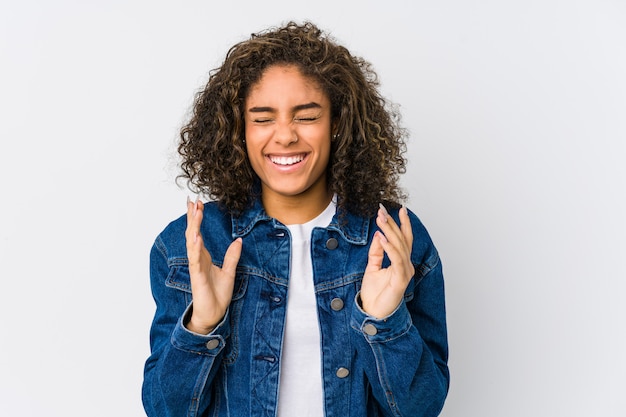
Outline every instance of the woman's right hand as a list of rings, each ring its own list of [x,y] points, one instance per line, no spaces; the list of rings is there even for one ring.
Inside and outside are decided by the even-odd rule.
[[[191,318],[186,325],[187,329],[198,334],[209,334],[220,322],[224,316],[232,298],[236,269],[242,251],[242,239],[238,238],[232,242],[226,251],[222,268],[213,264],[211,256],[204,244],[200,231],[200,227],[203,216],[203,203],[197,199],[194,203],[188,199],[187,204],[187,228],[185,233],[193,302]]]

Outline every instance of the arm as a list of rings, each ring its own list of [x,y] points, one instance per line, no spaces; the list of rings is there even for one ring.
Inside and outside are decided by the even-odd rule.
[[[200,233],[200,227],[203,217],[203,203],[187,201],[187,226],[185,232],[186,256],[170,259],[167,253],[167,248],[160,235],[152,249],[150,259],[151,286],[157,309],[151,330],[151,355],[146,363],[143,390],[143,402],[148,416],[199,416],[209,407],[211,399],[211,385],[219,369],[220,358],[230,331],[226,314],[232,296],[236,267],[241,251],[241,240],[237,239],[227,248],[222,268],[214,264]],[[193,296],[193,305],[189,301],[189,290]]]
[[[210,404],[210,390],[221,361],[221,356],[230,330],[227,317],[208,335],[195,334],[184,327],[185,318],[189,317],[191,307],[188,303],[189,297],[189,286],[188,267],[183,260],[172,265],[168,265],[165,248],[161,239],[157,238],[150,255],[150,275],[152,292],[157,307],[150,333],[151,354],[145,365],[142,397],[145,410],[149,417],[174,416],[199,416]],[[165,281],[170,275],[176,283],[181,283],[184,289],[167,286]]]
[[[372,388],[372,392],[382,410],[389,416],[416,416],[433,417],[439,414],[446,398],[449,384],[449,373],[447,365],[448,354],[442,274],[439,262],[436,267],[423,277],[412,293],[407,295],[412,299],[403,302],[390,316],[380,319],[368,315],[355,303],[352,318],[352,328],[357,331],[358,351],[366,352],[361,358]]]
[[[376,235],[370,249],[370,259],[362,287],[352,314],[352,326],[358,333],[356,338],[361,360],[371,385],[372,393],[385,416],[438,416],[447,394],[449,379],[447,363],[447,338],[442,268],[438,255],[427,234],[415,216],[410,220],[407,212],[401,213],[399,218],[401,226],[397,227],[390,216],[382,224],[378,218],[377,223],[387,237],[385,252],[389,254],[389,265],[383,269],[382,257],[376,244]],[[404,245],[408,248],[408,258],[412,264],[412,269],[404,265],[395,271],[411,271],[412,275],[405,284],[396,287],[402,290],[400,301],[395,301],[395,309],[391,310],[384,316],[368,312],[367,307],[373,304],[360,299],[365,294],[372,300],[397,300],[398,295],[394,293],[386,297],[378,295],[380,291],[391,291],[395,288],[388,280],[393,279],[394,263],[406,263],[407,250]],[[390,248],[388,242],[394,242],[394,248]],[[417,236],[413,244],[413,234]],[[412,222],[414,227],[407,228]]]

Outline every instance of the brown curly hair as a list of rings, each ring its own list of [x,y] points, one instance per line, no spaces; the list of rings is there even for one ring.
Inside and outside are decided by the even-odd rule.
[[[327,183],[331,191],[337,194],[339,208],[363,215],[372,215],[382,200],[394,206],[407,198],[398,185],[399,175],[406,171],[404,131],[400,126],[400,114],[378,93],[379,81],[369,62],[354,56],[344,47],[339,45],[311,22],[300,25],[290,21],[285,26],[254,34],[249,39],[235,45],[229,50],[221,67],[212,70],[205,88],[196,95],[191,119],[181,130],[178,152],[182,158],[181,168],[183,173],[176,179],[186,179],[190,190],[206,195],[219,202],[232,213],[239,213],[249,206],[260,193],[259,179],[253,170],[247,156],[244,140],[244,102],[251,88],[269,66],[286,64],[298,66],[303,75],[316,80],[329,97],[334,130],[331,142],[331,153],[327,171]]]

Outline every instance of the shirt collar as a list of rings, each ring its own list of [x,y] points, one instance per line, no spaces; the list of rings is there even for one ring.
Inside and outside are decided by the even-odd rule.
[[[327,229],[337,231],[344,239],[350,243],[358,245],[363,245],[367,244],[370,225],[370,219],[366,217],[360,216],[347,211],[342,211],[339,207]],[[259,198],[257,198],[251,207],[242,212],[239,216],[232,216],[232,233],[233,239],[246,236],[259,222],[273,222],[275,227],[281,224],[277,220],[270,217],[265,211]]]

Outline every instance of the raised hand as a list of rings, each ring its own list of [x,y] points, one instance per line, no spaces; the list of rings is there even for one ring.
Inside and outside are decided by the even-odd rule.
[[[187,228],[185,234],[193,301],[193,308],[191,317],[186,326],[190,331],[201,334],[208,334],[217,326],[224,316],[231,300],[234,286],[236,267],[240,257],[242,248],[242,242],[241,237],[232,242],[226,251],[222,268],[213,264],[211,256],[204,244],[200,231],[200,227],[203,216],[203,203],[197,200],[193,202],[188,199],[187,204]]]
[[[403,299],[408,284],[415,273],[415,269],[411,261],[411,252],[413,237],[410,221],[406,208],[402,207],[399,214],[400,226],[396,224],[385,208],[381,205],[377,216],[376,223],[380,229],[375,234],[368,253],[368,263],[362,280],[361,297],[362,307],[365,312],[373,317],[380,318],[386,317],[396,309]],[[392,264],[386,268],[382,268],[382,263],[385,252]]]

